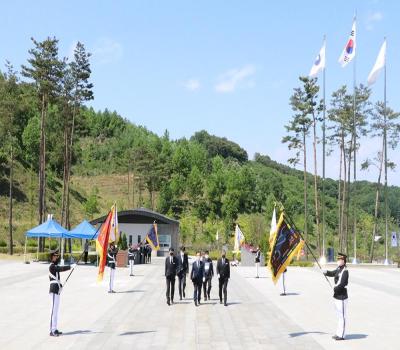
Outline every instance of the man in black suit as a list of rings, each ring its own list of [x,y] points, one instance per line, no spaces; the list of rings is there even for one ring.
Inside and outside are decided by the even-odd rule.
[[[224,305],[227,306],[227,289],[228,281],[230,277],[230,265],[229,261],[226,257],[226,252],[223,250],[221,254],[221,258],[217,260],[217,276],[219,280],[219,292],[220,304],[222,304],[222,291],[224,295]]]
[[[194,289],[194,302],[196,306],[200,305],[201,297],[202,282],[204,281],[204,264],[201,260],[200,251],[197,251],[196,255],[196,259],[193,263],[192,266],[191,275],[191,279],[193,283]]]
[[[174,255],[174,249],[171,247],[169,250],[169,255],[166,259],[165,262],[165,269],[166,285],[167,289],[166,292],[167,304],[170,305],[174,303],[174,297],[175,281],[177,270],[178,264],[178,260]]]
[[[209,256],[209,251],[205,251],[204,260],[204,277],[203,287],[204,297],[205,301],[210,300],[210,294],[212,286],[212,279],[214,275],[214,269],[212,260]]]
[[[185,248],[183,245],[180,249],[180,253],[178,259],[179,264],[178,269],[178,273],[177,271],[179,282],[179,290],[180,300],[182,300],[182,295],[184,299],[185,297],[186,278],[186,274],[189,272],[188,258],[187,254],[185,252]]]

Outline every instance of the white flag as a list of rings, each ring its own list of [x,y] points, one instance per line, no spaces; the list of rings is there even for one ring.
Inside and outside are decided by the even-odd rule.
[[[326,49],[326,44],[325,39],[323,45],[321,48],[318,55],[317,56],[311,69],[309,75],[309,77],[313,78],[313,77],[317,76],[319,72],[323,70],[325,67],[326,61],[326,57],[325,53]]]
[[[375,236],[374,239],[375,242],[379,241],[382,237],[383,236]]]
[[[386,62],[386,50],[387,44],[385,39],[382,45],[378,55],[375,63],[368,77],[368,85],[370,85],[374,84],[379,76],[379,74],[383,67],[385,66]]]
[[[219,232],[217,229],[216,236],[216,241],[220,240],[219,239]]]
[[[273,212],[273,213],[271,221],[270,236],[269,240],[271,244],[271,242],[273,237],[276,231],[277,227],[276,217],[276,213],[275,206]]]
[[[240,247],[243,243],[245,239],[243,232],[240,229],[238,225],[239,224],[236,224],[235,233],[234,250],[235,253],[239,253],[240,251]]]
[[[396,232],[392,232],[391,245],[393,247],[397,247],[398,245],[397,234]]]
[[[356,18],[354,18],[351,32],[348,40],[339,59],[339,63],[344,67],[355,57],[356,49]]]

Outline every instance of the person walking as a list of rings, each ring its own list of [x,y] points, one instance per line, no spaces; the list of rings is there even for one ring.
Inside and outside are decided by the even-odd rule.
[[[178,276],[179,290],[180,300],[182,300],[182,297],[185,298],[186,278],[187,273],[188,274],[189,269],[188,256],[185,251],[185,247],[181,245],[180,252],[178,259],[179,265],[178,272]]]
[[[221,253],[221,257],[217,262],[217,275],[219,282],[219,295],[220,303],[221,305],[224,299],[224,305],[227,306],[227,287],[230,276],[230,266],[229,261],[226,257],[226,252],[223,250]],[[223,300],[222,298],[222,294],[224,298]]]
[[[205,279],[204,278],[204,264],[201,260],[201,255],[200,251],[197,251],[196,255],[196,259],[193,263],[192,265],[191,276],[190,276],[193,283],[194,291],[193,297],[195,305],[195,306],[199,306],[201,301],[201,294],[202,284]]]
[[[175,282],[178,264],[178,260],[177,259],[174,255],[174,249],[171,247],[169,250],[169,255],[165,260],[165,267],[166,289],[166,294],[167,304],[170,305],[174,303],[174,298]]]
[[[212,259],[209,256],[209,251],[205,251],[204,260],[204,278],[203,287],[204,299],[205,301],[210,300],[210,294],[212,286],[212,279],[214,275],[214,271]]]

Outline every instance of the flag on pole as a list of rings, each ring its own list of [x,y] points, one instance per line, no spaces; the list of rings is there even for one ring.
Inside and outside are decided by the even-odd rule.
[[[270,246],[272,243],[273,239],[276,232],[277,227],[276,214],[276,209],[274,206],[271,222],[270,233],[269,240]]]
[[[384,67],[386,63],[386,53],[387,43],[385,38],[378,55],[375,63],[371,71],[368,76],[367,83],[368,81],[368,85],[371,85],[375,83],[379,76],[380,72]]]
[[[151,227],[148,233],[147,232],[146,240],[154,250],[159,250],[160,248],[160,246],[158,236],[158,230],[156,222],[154,222]]]
[[[108,247],[110,240],[111,225],[112,215],[112,209],[107,216],[106,220],[102,225],[99,232],[98,236],[96,240],[96,249],[99,255],[99,267],[97,281],[102,281],[107,258],[107,253]]]
[[[268,267],[270,268],[273,282],[276,284],[282,274],[295,256],[299,256],[300,252],[304,245],[304,241],[301,237],[300,233],[290,226],[285,217],[284,213],[282,212],[278,223],[276,233],[274,236],[269,255]]]
[[[374,237],[374,242],[377,242],[383,237],[378,235]]]
[[[219,232],[217,229],[216,236],[216,241],[220,240],[219,239]]]
[[[236,224],[235,233],[235,237],[234,248],[233,252],[235,253],[239,253],[240,251],[240,247],[243,243],[245,239],[245,237],[243,233],[240,229],[238,224]]]
[[[347,42],[340,57],[339,58],[339,62],[343,68],[344,67],[351,61],[355,57],[356,51],[356,19],[354,16],[352,27],[352,29]]]
[[[312,78],[318,75],[318,73],[324,69],[326,64],[326,54],[325,56],[326,48],[326,43],[325,38],[323,44],[323,45],[320,50],[319,53],[315,59],[314,63],[310,71],[309,76],[310,77]]]
[[[109,241],[118,243],[119,238],[118,219],[117,207],[116,203],[112,206],[111,210],[112,214],[111,223],[111,228]]]
[[[396,232],[392,232],[391,242],[391,246],[393,247],[397,247],[398,245],[397,234]]]

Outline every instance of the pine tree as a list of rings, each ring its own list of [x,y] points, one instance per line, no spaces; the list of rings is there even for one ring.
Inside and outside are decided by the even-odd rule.
[[[38,204],[39,224],[45,220],[46,206],[46,119],[49,103],[53,101],[60,91],[62,74],[63,74],[63,63],[58,56],[58,40],[55,38],[48,38],[40,43],[33,38],[31,39],[35,46],[28,51],[31,56],[28,60],[29,66],[22,65],[22,75],[33,80],[37,90],[37,95],[41,113],[40,136],[39,174],[39,206]],[[41,240],[39,250],[44,251],[44,241]]]

